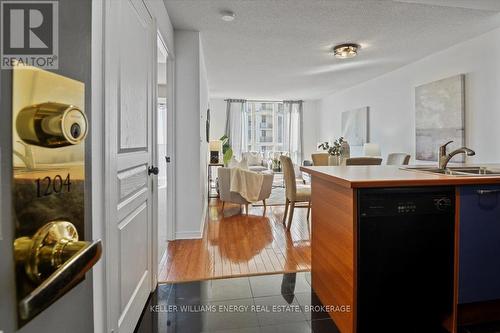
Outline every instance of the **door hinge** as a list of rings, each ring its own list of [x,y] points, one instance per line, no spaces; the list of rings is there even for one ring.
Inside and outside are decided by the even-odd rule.
[[[169,156],[165,156],[166,162],[166,163],[170,163],[171,161],[171,157]]]

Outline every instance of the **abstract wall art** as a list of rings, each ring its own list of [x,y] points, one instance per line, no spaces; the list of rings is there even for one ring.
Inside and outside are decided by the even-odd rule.
[[[342,126],[342,137],[347,140],[350,146],[362,146],[368,142],[368,117],[369,107],[361,107],[353,110],[345,111],[342,114],[341,120]]]
[[[415,88],[415,111],[416,133],[416,160],[437,161],[438,157],[438,147],[447,142],[453,140],[448,149],[452,150],[461,147],[465,144],[465,75],[458,75],[425,84]],[[452,160],[458,162],[463,162],[464,157],[462,154],[456,157]]]

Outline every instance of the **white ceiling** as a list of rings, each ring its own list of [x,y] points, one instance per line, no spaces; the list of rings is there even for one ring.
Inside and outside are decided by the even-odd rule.
[[[316,98],[358,84],[500,26],[500,0],[239,0],[164,0],[174,28],[201,31],[211,97],[261,99],[307,99]],[[359,57],[347,60],[334,59],[329,52],[334,45],[343,42],[355,42],[363,45]],[[232,22],[222,22],[219,13],[222,9],[235,11],[236,19]]]

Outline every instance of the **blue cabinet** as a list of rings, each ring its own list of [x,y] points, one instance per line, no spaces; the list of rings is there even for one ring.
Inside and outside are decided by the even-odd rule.
[[[459,300],[460,304],[500,299],[500,185],[460,186],[460,213],[459,268]]]

